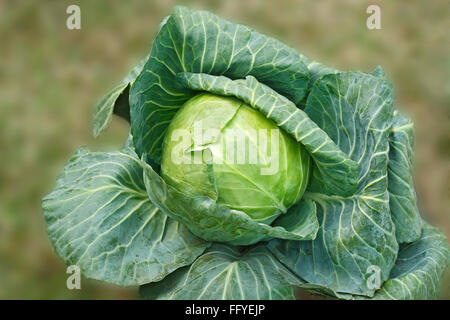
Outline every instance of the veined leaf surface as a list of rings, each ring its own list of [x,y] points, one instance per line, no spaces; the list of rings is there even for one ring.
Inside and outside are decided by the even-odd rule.
[[[64,169],[53,191],[43,199],[43,208],[50,239],[58,255],[69,265],[77,265],[86,277],[105,281],[121,285],[137,285],[160,280],[177,268],[188,265],[208,247],[208,243],[192,235],[186,228],[167,216],[151,203],[147,196],[143,182],[143,171],[139,160],[131,149],[110,153],[94,152],[80,149],[72,158]]]
[[[417,197],[414,187],[412,175],[413,171],[413,157],[414,129],[412,121],[397,111],[394,111],[393,125],[390,132],[389,141],[390,146],[389,155],[388,178],[389,201],[392,218],[395,224],[398,243],[412,242],[420,238],[422,223],[417,205]]]
[[[412,243],[404,244],[400,246],[397,262],[391,272],[390,279],[384,283],[381,289],[375,295],[372,299],[386,299],[403,300],[426,299],[436,299],[439,291],[440,280],[444,271],[450,262],[450,252],[445,235],[435,228],[425,222],[420,239]]]
[[[338,298],[343,299],[350,299],[397,300],[413,300],[436,299],[439,292],[440,280],[445,270],[450,262],[450,250],[445,235],[436,228],[427,223],[422,221],[423,228],[419,239],[412,243],[404,244],[400,245],[398,257],[389,278],[375,294],[371,298],[357,295],[341,294],[323,287],[306,283],[297,282],[293,284],[306,289],[311,292]]]
[[[141,286],[140,293],[144,299],[192,299],[219,300],[223,299],[250,300],[260,299],[267,300],[294,299],[293,291],[289,279],[294,278],[272,255],[264,246],[251,248],[243,254],[235,247],[216,244],[212,247],[189,267],[180,268],[161,282]]]
[[[386,80],[366,74],[350,72],[325,75],[316,81],[308,98],[305,111],[314,122],[329,135],[334,142],[359,165],[357,190],[354,195],[343,197],[323,193],[321,186],[326,182],[322,180],[318,167],[313,173],[305,198],[315,201],[317,205],[320,228],[315,241],[289,241],[273,240],[269,246],[280,260],[308,283],[330,289],[335,292],[371,296],[389,276],[397,255],[398,245],[395,237],[394,226],[390,216],[389,205],[387,171],[389,145],[388,136],[392,121],[392,104],[393,100],[392,87]],[[367,283],[375,267],[379,272],[379,282],[374,286]]]

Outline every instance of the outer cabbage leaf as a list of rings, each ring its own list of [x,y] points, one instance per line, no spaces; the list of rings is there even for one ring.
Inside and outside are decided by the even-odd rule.
[[[420,239],[412,243],[400,245],[397,261],[391,272],[389,280],[384,283],[382,288],[374,295],[373,299],[417,300],[418,299],[434,299],[438,296],[440,280],[445,270],[450,263],[450,250],[445,235],[436,228],[432,227],[428,223],[424,223],[422,233]]]
[[[420,238],[422,223],[417,205],[417,199],[412,177],[413,169],[413,156],[414,130],[412,121],[397,111],[394,112],[393,124],[389,138],[390,149],[389,154],[388,179],[389,201],[392,218],[395,224],[396,230],[396,236],[399,243],[412,242]]]
[[[319,79],[323,76],[329,74],[335,74],[343,72],[343,71],[327,66],[301,54],[300,55],[303,61],[307,67],[310,73],[310,87],[314,86],[315,81]],[[370,74],[374,76],[386,79],[385,72],[381,66],[377,66],[374,71]],[[300,107],[304,107],[306,100],[305,100]]]
[[[304,198],[316,201],[320,228],[315,241],[288,241],[274,240],[268,245],[279,259],[301,278],[312,285],[342,294],[346,293],[371,296],[388,277],[397,256],[398,246],[395,236],[394,225],[390,218],[387,173],[389,143],[388,136],[392,121],[392,105],[393,99],[392,86],[384,79],[356,72],[328,74],[316,81],[307,101],[305,111],[314,122],[346,153],[359,164],[358,183],[357,190],[354,195],[345,197],[329,195],[322,192],[321,187],[323,183],[317,169],[313,171],[312,179]],[[367,285],[375,267],[379,272],[380,283],[373,285]]]
[[[379,300],[408,300],[431,299],[437,298],[439,290],[439,284],[445,270],[450,263],[450,250],[444,234],[424,221],[420,239],[412,243],[404,244],[400,245],[398,256],[389,278],[375,294],[371,298],[362,296],[339,293],[324,287],[299,281],[292,281],[293,285],[301,287],[314,294],[318,294],[341,299],[352,300],[368,299]]]
[[[384,71],[382,67],[381,66],[377,66],[373,72],[371,74],[374,76],[379,77],[385,79],[386,79],[386,76]]]
[[[217,204],[215,200],[206,196],[192,197],[184,194],[168,184],[154,171],[152,167],[143,161],[144,171],[144,180],[150,200],[166,214],[187,226],[191,232],[205,240],[223,242],[238,245],[249,245],[265,239],[276,238],[303,240],[315,239],[318,228],[315,205],[310,201],[291,207],[281,220],[277,219],[272,226],[252,220],[245,212],[230,209],[223,205]]]
[[[109,126],[113,113],[123,118],[128,121],[130,121],[130,109],[128,100],[129,96],[129,89],[131,85],[136,79],[139,74],[142,70],[148,58],[148,56],[139,62],[125,77],[120,83],[104,96],[100,100],[95,107],[93,117],[93,135],[96,137]]]
[[[80,149],[70,160],[64,169],[53,191],[43,199],[43,208],[50,239],[58,255],[69,265],[77,265],[86,277],[122,285],[137,285],[160,280],[177,268],[191,264],[210,244],[194,236],[183,226],[163,213],[148,200],[143,181],[143,171],[139,160],[131,149],[110,153],[94,152]]]
[[[130,96],[132,132],[137,153],[140,157],[146,152],[151,160],[159,164],[161,158],[162,144],[168,125],[179,108],[196,93],[180,85],[176,80],[176,75],[180,72],[207,73],[213,75],[222,75],[235,79],[251,75],[298,105],[306,94],[309,78],[309,73],[299,54],[277,40],[260,34],[244,26],[228,22],[208,12],[190,10],[183,7],[176,7],[173,13],[162,27],[154,42],[150,56],[142,72],[131,87]]]
[[[212,247],[189,267],[180,268],[162,281],[146,285],[140,287],[140,296],[145,299],[205,299],[214,300],[229,299],[250,300],[261,299],[265,300],[294,299],[293,291],[290,283],[296,280],[288,280],[294,278],[284,266],[279,263],[265,247],[261,246],[242,250],[249,250],[242,253],[238,248],[217,244]]]
[[[302,61],[304,62],[308,69],[310,73],[310,87],[312,87],[316,81],[317,80],[321,78],[323,76],[329,74],[334,74],[342,72],[338,70],[324,65],[310,58],[303,55],[301,55]]]
[[[313,120],[303,111],[295,106],[292,102],[265,85],[260,83],[253,77],[249,76],[244,80],[231,80],[223,76],[218,77],[204,74],[180,73],[177,78],[184,86],[194,90],[201,90],[223,95],[236,97],[259,111],[302,144],[314,160],[315,174],[321,182],[320,188],[328,194],[347,196],[354,194],[356,189],[358,170],[358,164],[347,156]]]

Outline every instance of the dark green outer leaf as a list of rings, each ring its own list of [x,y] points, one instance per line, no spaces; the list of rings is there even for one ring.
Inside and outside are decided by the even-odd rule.
[[[318,227],[316,215],[316,206],[312,203],[306,203],[287,211],[285,220],[276,220],[273,227],[266,224],[257,222],[244,213],[216,203],[213,199],[205,196],[199,197],[191,197],[183,194],[165,182],[149,165],[142,161],[144,168],[144,180],[150,200],[166,214],[187,226],[191,232],[205,240],[223,242],[236,245],[249,245],[265,239],[276,238],[302,240],[315,238]],[[287,217],[290,213],[293,217]]]
[[[389,201],[392,218],[395,224],[396,230],[396,236],[399,243],[412,242],[420,238],[422,223],[417,205],[417,198],[413,182],[413,156],[414,130],[412,121],[397,111],[395,111],[393,124],[389,138],[390,149],[389,154],[388,179]]]
[[[389,137],[389,144],[388,189],[390,197],[390,207],[392,218],[396,227],[396,235],[398,243],[412,242],[420,238],[422,223],[417,205],[417,199],[412,178],[413,164],[414,127],[412,121],[397,111],[394,111],[392,128]],[[304,61],[308,68],[311,74],[311,85],[318,79],[324,75],[340,73],[340,71],[330,68],[308,58],[303,56]],[[386,79],[386,75],[382,67],[378,66],[371,74],[382,79]]]
[[[297,104],[302,100],[306,93],[309,80],[309,73],[300,56],[292,49],[276,40],[258,33],[244,26],[228,22],[210,13],[203,11],[194,11],[181,7],[177,7],[161,29],[153,44],[151,55],[142,72],[131,87],[130,96],[132,131],[137,152],[139,156],[147,152],[152,161],[159,163],[162,150],[162,143],[168,126],[176,111],[196,92],[183,88],[176,80],[176,75],[180,72],[207,73],[213,75],[222,75],[235,79],[251,75]]]
[[[302,60],[307,67],[310,73],[310,83],[309,87],[313,86],[315,82],[323,76],[329,74],[335,74],[343,72],[343,71],[327,66],[301,54],[300,55]],[[381,66],[377,66],[374,71],[370,74],[374,76],[379,77],[386,80],[386,76],[384,71]],[[303,102],[301,107],[305,107]]]
[[[316,124],[329,135],[332,140],[359,165],[357,193],[348,197],[331,196],[321,192],[321,177],[313,172],[312,179],[304,198],[313,200],[317,204],[320,227],[318,235],[314,241],[288,241],[274,240],[268,245],[280,260],[301,278],[312,285],[336,292],[372,296],[377,288],[368,285],[368,280],[372,274],[369,268],[378,267],[380,271],[380,284],[388,278],[397,254],[398,247],[389,210],[389,200],[387,189],[388,135],[392,122],[392,105],[393,99],[392,86],[382,78],[354,72],[325,75],[316,81],[307,101],[305,111]]]
[[[231,80],[223,76],[218,77],[204,74],[180,73],[177,78],[184,86],[194,90],[202,90],[217,94],[236,97],[259,111],[302,144],[314,160],[315,167],[319,169],[315,171],[316,176],[321,182],[321,191],[327,194],[344,196],[353,195],[356,189],[358,169],[358,165],[345,154],[315,122],[311,120],[305,112],[297,108],[292,102],[265,85],[261,84],[253,77],[249,76],[244,80]]]
[[[294,299],[293,291],[290,284],[293,277],[272,255],[265,247],[260,246],[249,249],[246,253],[241,253],[238,248],[217,244],[212,247],[189,267],[180,268],[161,282],[140,286],[141,297],[145,299],[200,299],[219,300],[224,299],[257,300],[279,300]]]
[[[69,265],[77,265],[86,277],[122,285],[137,285],[160,280],[177,268],[190,264],[208,247],[208,243],[192,235],[186,228],[164,214],[149,201],[143,182],[143,170],[134,152],[129,149],[117,152],[103,153],[99,152],[93,153],[81,148],[72,158],[64,169],[53,191],[43,199],[43,208],[50,239],[57,253]]]
[[[310,75],[310,82],[309,87],[313,86],[315,82],[323,76],[329,74],[333,74],[341,72],[341,71],[335,69],[324,65],[305,56],[301,54],[300,55],[302,60],[307,67],[309,71]]]
[[[415,300],[420,299],[434,299],[438,297],[440,280],[445,270],[450,265],[450,250],[445,235],[435,228],[424,222],[421,238],[413,243],[401,245],[396,264],[392,270],[390,279],[384,283],[382,289],[376,293],[373,299]]]
[[[332,290],[311,284],[298,282],[292,284],[306,289],[311,292],[341,299],[362,299],[385,300],[411,300],[434,299],[438,297],[440,281],[444,272],[450,263],[450,250],[444,234],[424,221],[420,239],[412,243],[400,245],[398,257],[389,278],[375,294],[372,298],[365,297],[361,296],[337,293]]]
[[[280,216],[271,224],[275,227],[280,227],[284,228],[287,232],[293,233],[297,235],[303,235],[303,240],[314,239],[317,233],[319,227],[316,213],[317,213],[316,205],[313,201],[307,200],[302,200],[289,208],[287,213]]]
[[[382,67],[381,66],[377,66],[373,72],[371,74],[374,76],[379,77],[383,79],[386,79],[386,75]]]
[[[146,61],[147,61],[148,57],[146,57],[139,62],[125,77],[120,83],[104,96],[102,98],[95,107],[93,118],[93,131],[94,137],[96,137],[109,126],[113,113],[118,115],[128,121],[130,121],[130,109],[128,99],[130,85],[134,82],[137,77],[142,70]]]

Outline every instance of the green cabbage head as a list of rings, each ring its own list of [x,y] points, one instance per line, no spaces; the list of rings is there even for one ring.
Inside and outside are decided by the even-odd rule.
[[[300,200],[306,188],[310,167],[310,158],[303,146],[257,111],[236,98],[207,94],[199,94],[185,103],[173,118],[165,138],[161,166],[161,175],[167,183],[186,195],[195,196],[204,195],[216,200],[218,204],[224,205],[231,209],[242,211],[256,221],[270,223],[282,213],[286,213],[288,208]]]

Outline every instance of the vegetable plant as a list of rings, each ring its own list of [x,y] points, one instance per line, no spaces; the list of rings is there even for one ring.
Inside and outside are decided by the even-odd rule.
[[[57,254],[69,265],[78,265],[85,276],[123,286],[140,286],[141,297],[148,299],[294,299],[293,287],[302,287],[312,292],[342,299],[429,299],[437,296],[440,279],[450,260],[449,248],[445,236],[420,217],[413,181],[413,122],[394,108],[393,88],[380,67],[371,73],[338,71],[316,62],[278,41],[244,26],[228,22],[208,12],[177,7],[162,23],[149,54],[110,92],[101,99],[94,111],[93,127],[95,137],[107,128],[114,113],[130,122],[130,134],[122,150],[111,152],[93,152],[81,147],[69,160],[51,193],[43,199],[43,209],[50,238]],[[243,145],[229,143],[230,138],[243,138]]]

